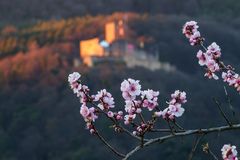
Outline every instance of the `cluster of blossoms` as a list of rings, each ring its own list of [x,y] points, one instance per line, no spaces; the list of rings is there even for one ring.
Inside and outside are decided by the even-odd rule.
[[[202,45],[205,51],[199,50],[197,53],[197,57],[199,61],[200,66],[204,66],[206,67],[206,71],[205,76],[209,78],[210,79],[214,78],[212,79],[218,80],[219,78],[216,73],[222,71],[222,77],[224,81],[225,82],[226,82],[231,86],[235,87],[239,93],[240,91],[240,76],[234,72],[233,73],[233,68],[230,66],[225,66],[220,60],[221,54],[221,50],[219,46],[214,42],[206,48],[203,45],[204,38],[202,38],[199,31],[198,30],[199,27],[195,21],[189,21],[188,23],[187,21],[183,27],[183,33],[189,40],[191,45]]]
[[[217,80],[218,79],[219,79],[215,72],[220,71],[220,67],[218,61],[221,55],[221,50],[219,46],[214,42],[209,46],[208,47],[206,52],[204,52],[201,50],[198,51],[197,56],[197,57],[199,61],[200,66],[206,66],[206,71],[205,76],[209,78],[210,79],[212,78]]]
[[[158,104],[157,100],[158,101],[159,92],[158,91],[154,91],[149,89],[141,92],[141,97],[143,101],[143,107],[148,108],[149,111],[152,111]]]
[[[94,124],[93,124],[98,117],[99,112],[101,111],[107,115],[108,117],[113,119],[117,121],[123,119],[123,113],[122,111],[114,112],[109,110],[115,107],[114,105],[115,105],[114,99],[110,93],[106,91],[106,89],[101,90],[95,95],[91,95],[89,94],[90,90],[89,90],[88,86],[81,84],[80,78],[81,76],[78,72],[74,72],[68,76],[68,81],[73,92],[75,94],[80,98],[80,103],[82,104],[80,108],[80,113],[85,121],[86,123],[86,128],[89,129],[90,133],[95,133],[95,129]],[[99,103],[94,106],[98,106],[96,108],[94,107],[88,107],[87,104],[88,102],[94,104],[92,103],[97,102]]]
[[[125,100],[132,100],[136,99],[136,96],[139,96],[141,92],[141,85],[139,84],[139,80],[135,80],[130,78],[128,80],[124,80],[121,84],[121,88],[120,88],[122,92],[122,95]]]
[[[97,114],[97,110],[93,107],[89,108],[87,106],[87,102],[93,98],[88,96],[90,90],[89,90],[87,86],[83,85],[80,83],[80,79],[81,75],[79,73],[75,72],[73,72],[73,73],[69,75],[68,80],[69,83],[71,88],[76,95],[80,98],[80,103],[82,103],[81,107],[80,108],[80,113],[84,119],[86,123],[87,129],[89,129],[91,133],[94,133],[95,131],[94,126],[91,124],[98,118]]]
[[[188,21],[190,22],[186,22],[186,23],[183,27],[182,33],[183,31],[183,33],[186,37],[187,38],[189,39],[190,44],[194,46],[195,45],[200,44],[203,40],[203,38],[201,36],[199,30],[198,32],[199,25],[198,27],[197,22],[193,21]]]
[[[97,94],[96,96],[95,94],[94,101],[100,101],[100,104],[99,102],[98,107],[102,110],[108,111],[110,108],[114,108],[114,99],[110,93],[105,90],[107,89],[104,89],[100,91]]]
[[[142,111],[141,106],[141,102],[136,100],[136,97],[140,95],[141,93],[141,85],[139,84],[139,80],[135,80],[130,78],[128,80],[124,80],[121,84],[120,90],[122,91],[122,95],[125,100],[125,110],[128,114],[124,116],[124,123],[126,124],[130,124],[136,117],[136,113],[141,113]]]
[[[139,114],[141,119],[141,113],[143,109],[144,108],[145,108],[149,111],[153,111],[155,108],[154,116],[157,117],[161,117],[165,119],[166,120],[173,120],[176,118],[174,117],[179,117],[183,115],[185,109],[181,105],[187,102],[186,97],[186,93],[178,90],[174,92],[171,96],[171,98],[172,98],[168,104],[169,105],[165,110],[161,111],[157,108],[158,104],[158,99],[159,93],[158,91],[154,91],[150,89],[141,91],[141,85],[139,84],[139,80],[129,79],[128,80],[124,80],[121,85],[121,87],[122,95],[125,100],[125,110],[127,113],[124,117],[124,121],[125,125],[132,124],[134,120],[137,116]],[[132,131],[134,135],[139,135],[143,134],[146,130],[151,128],[151,124],[152,125],[150,121],[144,122],[144,121],[139,125],[134,124],[136,128],[136,131]],[[140,97],[141,98],[137,99],[139,95]]]
[[[186,109],[182,108],[182,104],[186,103],[187,102],[186,97],[186,93],[184,91],[182,92],[178,90],[177,90],[172,94],[171,95],[171,99],[169,103],[168,102],[169,106],[167,108],[162,111],[156,112],[155,113],[156,116],[158,117],[162,116],[164,119],[169,120],[174,120],[176,116],[177,117],[181,117],[185,110]]]
[[[128,80],[124,80],[121,84],[121,87],[122,95],[125,100],[125,110],[127,113],[128,114],[124,116],[124,122],[125,124],[129,124],[136,118],[136,114],[140,114],[142,112],[142,108],[146,108],[150,111],[152,111],[158,104],[157,102],[159,93],[158,91],[154,91],[149,89],[147,90],[141,91],[141,85],[139,84],[139,80],[130,79],[130,77]],[[137,96],[141,96],[141,99],[137,100]]]
[[[223,80],[229,84],[229,86],[232,86],[236,88],[239,93],[240,91],[240,76],[238,74],[234,73],[230,70],[226,71],[228,72],[223,72],[222,75]]]
[[[136,131],[133,131],[133,135],[139,135],[137,136],[144,134],[144,133],[148,127],[148,125],[144,123],[141,123],[138,127],[137,125]]]
[[[184,112],[184,108],[181,107],[182,103],[186,103],[186,93],[178,90],[170,96],[173,97],[168,104],[169,106],[165,110],[161,111],[157,108],[158,104],[158,100],[159,92],[150,89],[146,90],[141,90],[141,85],[139,84],[139,80],[135,80],[130,78],[122,82],[120,89],[122,91],[122,95],[125,101],[125,107],[126,115],[124,115],[122,111],[115,112],[111,111],[115,106],[114,99],[110,93],[105,89],[98,91],[96,95],[90,95],[90,89],[85,85],[81,84],[80,80],[81,76],[78,72],[71,73],[68,78],[68,81],[72,90],[80,99],[80,103],[82,104],[80,108],[80,113],[84,119],[86,123],[87,129],[89,129],[91,133],[95,133],[94,122],[98,117],[100,113],[104,113],[107,117],[116,122],[115,126],[117,127],[117,121],[124,119],[124,124],[134,124],[137,130],[132,133],[138,135],[144,134],[144,132],[151,128],[153,125],[151,120],[145,122],[141,114],[144,108],[150,111],[156,110],[160,112],[153,112],[154,117],[159,117],[161,116],[165,119],[174,121],[175,117],[180,117]],[[132,121],[139,115],[142,121],[139,125]],[[87,107],[88,103],[92,104],[93,107]]]
[[[225,145],[224,145],[221,150],[222,152],[222,158],[225,160],[238,160],[237,155],[237,153],[236,146],[233,146],[229,144]]]

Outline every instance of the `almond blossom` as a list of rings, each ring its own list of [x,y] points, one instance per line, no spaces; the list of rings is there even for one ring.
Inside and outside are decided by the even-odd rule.
[[[197,53],[197,57],[199,60],[199,65],[202,66],[206,65],[207,63],[207,59],[208,61],[207,57],[208,58],[206,54],[207,53],[205,53],[201,50],[200,49]]]
[[[216,80],[218,79],[218,76],[214,73],[220,71],[220,67],[216,60],[216,59],[220,57],[221,54],[219,46],[218,46],[215,42],[210,45],[205,53],[201,50],[200,49],[197,53],[197,57],[199,61],[199,65],[202,66],[206,66],[206,72],[204,76],[210,78],[208,79],[212,79],[212,78]]]
[[[140,135],[144,134],[144,133],[146,130],[148,126],[147,124],[143,123],[141,123],[138,127],[137,125],[136,131],[133,131],[133,135]]]
[[[80,79],[81,75],[77,72],[73,72],[71,75],[70,73],[68,77],[68,81],[71,85],[72,84],[76,82]]]
[[[220,47],[215,43],[217,42],[213,42],[212,44],[208,46],[207,50],[207,54],[212,55],[216,60],[216,58],[220,58],[221,56],[221,51]]]
[[[157,102],[159,93],[158,91],[154,91],[150,89],[146,90],[145,90],[141,92],[141,97],[143,100],[143,107],[148,108],[149,111],[152,111],[158,104]]]
[[[202,42],[202,38],[199,31],[194,32],[193,34],[189,39],[190,44],[193,46],[201,43]]]
[[[72,74],[69,74],[68,79],[69,84],[71,88],[72,89],[74,90],[72,91],[76,94],[77,93],[77,89],[79,84],[77,81],[80,79],[81,75],[77,72],[73,72]]]
[[[168,104],[170,105],[162,111],[155,112],[154,115],[158,117],[162,116],[164,118],[162,119],[170,120],[174,120],[176,116],[177,117],[178,117],[182,116],[185,110],[186,109],[182,108],[182,104],[186,103],[187,101],[186,96],[186,92],[182,92],[178,90],[176,90],[172,95],[171,93],[171,98],[172,98]]]
[[[226,71],[228,72],[222,72],[222,77],[224,82],[227,82],[230,86],[235,85],[235,82],[236,84],[238,77],[239,79],[239,75],[238,74],[234,74],[231,70]]]
[[[239,76],[234,85],[234,87],[238,90],[236,91],[240,92],[240,78]]]
[[[95,122],[95,120],[99,117],[95,114],[96,112],[96,111],[94,107],[89,108],[85,105],[82,105],[80,109],[80,113],[83,117],[86,122]]]
[[[95,101],[100,101],[100,104],[99,102],[98,107],[102,110],[106,110],[106,111],[110,109],[110,108],[114,108],[114,99],[110,93],[105,90],[107,89],[105,89],[98,91],[97,95],[95,95],[94,100]]]
[[[183,27],[182,32],[187,38],[190,38],[197,30],[199,26],[198,27],[197,22],[193,21],[189,21],[188,23],[187,21]]]
[[[129,114],[141,113],[142,110],[141,109],[142,105],[141,107],[141,101],[134,100],[130,101],[129,100],[125,101],[125,111]]]
[[[122,92],[122,95],[125,100],[132,100],[136,98],[136,96],[140,95],[141,91],[141,85],[139,84],[139,80],[135,80],[130,78],[128,80],[124,80],[121,84],[121,88],[120,88]]]
[[[128,114],[130,115],[125,115],[124,118],[124,124],[128,125],[129,124],[136,118],[136,114]]]
[[[238,153],[236,149],[236,146],[233,146],[229,144],[225,144],[222,148],[221,150],[222,152],[222,158],[225,160],[238,160],[237,155]]]
[[[218,80],[219,78],[215,73],[208,69],[207,68],[206,74],[205,72],[204,76],[210,78],[208,79],[213,79]]]
[[[211,43],[207,48],[203,45],[204,38],[202,38],[199,31],[198,30],[199,27],[195,21],[189,21],[188,23],[187,21],[183,27],[183,33],[189,40],[192,46],[193,45],[201,45],[205,51],[204,53],[202,50],[198,50],[196,57],[198,58],[198,62],[200,66],[205,66],[206,72],[203,76],[210,78],[208,79],[213,79],[217,80],[219,79],[218,74],[222,74],[222,79],[223,77],[224,82],[226,82],[231,86],[235,87],[238,92],[240,92],[239,75],[234,72],[233,70],[234,70],[230,65],[226,66],[224,64],[220,59],[221,55],[221,49],[219,45],[215,42]]]

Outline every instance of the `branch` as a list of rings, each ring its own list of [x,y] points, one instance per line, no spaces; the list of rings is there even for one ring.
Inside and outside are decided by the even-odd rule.
[[[213,160],[218,160],[217,156],[210,150],[209,151],[210,155],[215,159]]]
[[[98,138],[107,146],[110,150],[118,156],[121,157],[125,157],[125,155],[119,152],[110,145],[97,131],[95,133]]]
[[[215,128],[202,129],[188,130],[184,132],[179,133],[175,133],[173,136],[172,134],[165,136],[152,139],[151,139],[143,145],[145,147],[149,146],[155,143],[162,143],[167,140],[177,137],[182,137],[191,135],[195,135],[199,134],[204,135],[216,132],[221,132],[231,130],[236,130],[240,129],[240,124],[234,124],[236,125],[229,126],[213,127]],[[126,154],[125,158],[122,159],[125,160],[126,160],[133,155],[133,154],[141,149],[142,149],[141,146],[137,146],[131,151],[127,154]]]
[[[150,132],[173,132],[169,129],[151,129]],[[174,132],[178,133],[179,132],[185,132],[185,130],[174,130]]]
[[[235,116],[235,111],[233,106],[232,106],[230,97],[225,86],[224,85],[224,90],[227,100],[229,107],[232,112],[233,116]]]
[[[106,117],[107,118],[111,120],[116,126],[120,127],[122,131],[123,131],[128,135],[133,137],[141,141],[142,140],[141,137],[136,136],[134,135],[128,130],[116,122],[116,120],[112,118],[108,117],[108,116],[104,111],[100,110],[98,110],[99,112],[104,114]],[[96,107],[98,107],[97,104],[93,103],[95,102],[89,102]],[[148,139],[143,139],[143,141],[148,141]],[[86,94],[89,98],[90,96]]]
[[[230,121],[227,117],[225,113],[223,111],[221,107],[220,101],[219,103],[215,98],[213,99],[217,105],[218,108],[221,114],[224,118],[230,127],[232,125]]]
[[[188,160],[192,160],[194,154],[196,150],[199,143],[203,137],[201,134],[198,138],[197,136],[196,139],[192,148],[191,152],[190,152]]]
[[[119,126],[126,134],[135,138],[141,141],[141,137],[133,135],[132,133],[125,128],[120,125]],[[149,141],[149,139],[144,139],[143,138],[144,142]]]

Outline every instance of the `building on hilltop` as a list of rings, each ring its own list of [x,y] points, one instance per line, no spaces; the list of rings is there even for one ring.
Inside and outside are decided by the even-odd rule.
[[[144,45],[140,43],[140,49],[134,40],[131,40],[134,42],[129,42],[126,32],[127,29],[126,24],[123,20],[118,20],[120,21],[109,22],[105,24],[105,39],[101,40],[97,37],[91,39],[80,41],[80,56],[85,64],[90,67],[94,66],[96,64],[106,62],[112,62],[117,63],[115,62],[125,63],[127,67],[131,68],[139,66],[146,68],[150,70],[164,69],[168,71],[172,71],[176,69],[168,64],[159,62],[158,53],[154,54],[147,53],[146,51],[142,49]]]

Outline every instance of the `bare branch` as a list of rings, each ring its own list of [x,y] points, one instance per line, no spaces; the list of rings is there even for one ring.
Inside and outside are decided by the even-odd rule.
[[[151,129],[150,132],[173,132],[169,129]],[[185,130],[175,130],[174,132],[176,133],[181,132],[185,132]]]
[[[224,90],[227,100],[229,107],[232,112],[233,116],[235,116],[235,111],[233,106],[232,106],[230,97],[225,86],[224,85]]]
[[[190,152],[188,160],[192,160],[194,154],[196,150],[199,143],[203,137],[203,135],[199,135],[201,136],[197,136],[195,141],[194,142],[191,152]]]
[[[215,128],[202,129],[188,130],[184,132],[172,134],[165,136],[160,137],[152,139],[151,139],[142,146],[146,147],[149,146],[155,143],[163,143],[165,141],[173,138],[186,136],[199,134],[204,135],[217,132],[222,132],[232,130],[239,130],[240,128],[240,124],[234,124],[236,125],[229,126],[213,127]],[[130,157],[135,153],[141,149],[142,149],[141,146],[137,146],[131,151],[127,154],[126,155],[124,159],[123,157],[123,160],[127,160]]]
[[[95,133],[98,138],[107,146],[110,150],[118,156],[121,157],[125,157],[125,155],[119,152],[110,145],[98,132],[97,130]]]
[[[227,117],[223,110],[222,111],[221,105],[219,101],[216,100],[218,99],[213,98],[213,99],[215,102],[221,114],[229,125],[230,127],[232,125],[230,121]]]
[[[210,155],[215,159],[213,160],[218,160],[217,156],[210,150],[209,151]]]

